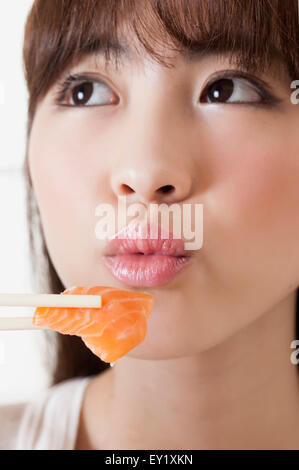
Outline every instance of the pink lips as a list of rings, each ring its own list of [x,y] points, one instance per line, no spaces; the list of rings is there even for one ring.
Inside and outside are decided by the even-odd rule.
[[[185,250],[183,240],[171,238],[173,234],[169,233],[169,238],[162,238],[163,233],[160,227],[155,227],[155,230],[148,225],[144,227],[131,224],[120,232],[111,240],[107,244],[104,253],[104,262],[106,266],[115,278],[125,284],[132,286],[138,286],[151,287],[164,285],[170,281],[189,264],[191,258],[190,253]]]

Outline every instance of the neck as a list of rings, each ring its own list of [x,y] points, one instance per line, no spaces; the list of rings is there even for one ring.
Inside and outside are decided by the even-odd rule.
[[[222,343],[195,356],[163,360],[143,360],[125,357],[118,361],[113,368],[107,372],[106,414],[98,422],[106,423],[104,442],[100,443],[104,448],[161,449],[274,449],[291,448],[299,442],[296,432],[299,417],[298,382],[297,366],[292,363],[290,344],[295,335],[295,294],[288,297],[273,309],[262,316],[256,321]],[[101,376],[94,388],[93,400],[99,400]],[[100,409],[102,404],[97,404],[95,408]]]

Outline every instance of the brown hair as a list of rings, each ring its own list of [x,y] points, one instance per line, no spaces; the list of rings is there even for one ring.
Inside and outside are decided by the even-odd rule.
[[[155,60],[167,67],[171,66],[166,56],[158,54],[159,46],[165,44],[171,50],[183,53],[195,53],[201,50],[224,54],[239,67],[248,71],[263,70],[269,66],[275,55],[279,56],[292,81],[299,78],[299,53],[298,0],[229,0],[145,0],[35,0],[26,22],[23,53],[25,77],[29,93],[27,136],[27,147],[33,120],[37,106],[65,70],[88,54],[102,50],[107,63],[114,58],[117,64],[121,49],[121,36],[125,25],[136,36],[146,52]],[[29,224],[32,261],[38,281],[38,288],[44,288],[47,292],[58,293],[65,288],[58,276],[47,249],[28,167],[28,156],[26,151],[24,170],[27,187],[27,215]],[[109,367],[89,351],[79,337],[56,334],[57,339],[53,375],[53,384],[72,377],[96,374]],[[297,320],[299,312],[297,301]]]

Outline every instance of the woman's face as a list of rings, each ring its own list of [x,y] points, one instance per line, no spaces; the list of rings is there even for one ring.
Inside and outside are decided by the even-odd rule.
[[[88,56],[69,71],[73,74],[90,75],[90,83],[80,88],[81,80],[73,84],[61,102],[57,103],[58,84],[54,85],[39,105],[34,120],[29,143],[29,166],[49,252],[60,278],[66,287],[77,285],[107,285],[124,288],[129,287],[114,278],[103,262],[105,242],[95,237],[95,208],[102,202],[117,208],[118,196],[126,194],[128,203],[203,204],[203,247],[190,253],[192,258],[188,266],[169,282],[161,286],[141,289],[154,295],[155,302],[145,341],[128,354],[133,357],[158,359],[196,354],[221,342],[271,309],[299,285],[299,219],[296,215],[299,204],[299,147],[298,143],[299,107],[291,103],[291,80],[278,66],[256,77],[256,81],[264,80],[276,99],[272,105],[263,91],[259,91],[251,79],[233,77],[223,82],[225,70],[237,71],[226,58],[211,55],[188,59],[175,54],[172,58],[175,68],[168,69],[151,61],[145,56],[125,59],[117,69],[111,64],[105,68],[103,59]],[[157,191],[164,185],[172,185],[175,189],[170,193]],[[208,82],[216,84],[206,94]]]

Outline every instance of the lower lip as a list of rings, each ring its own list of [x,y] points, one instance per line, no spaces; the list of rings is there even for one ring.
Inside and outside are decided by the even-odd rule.
[[[190,262],[190,257],[179,257],[157,254],[146,255],[138,254],[120,254],[122,255],[104,256],[104,262],[107,267],[115,278],[125,284],[131,286],[136,286],[151,287],[164,285],[176,277]]]

